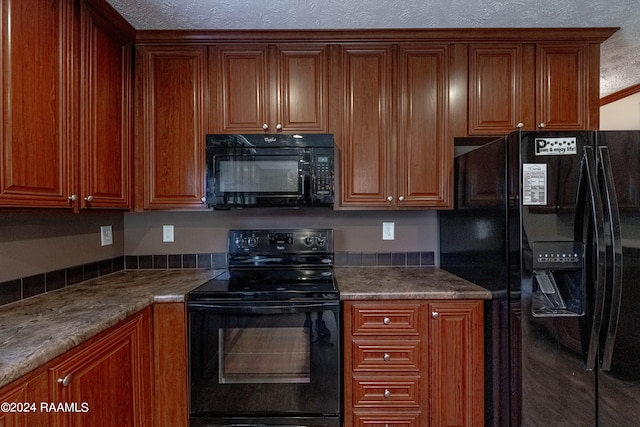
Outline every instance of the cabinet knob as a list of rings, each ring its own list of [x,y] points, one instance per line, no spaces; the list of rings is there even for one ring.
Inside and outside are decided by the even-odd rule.
[[[387,199],[389,202],[393,201],[393,196],[388,196]]]
[[[520,129],[524,127],[524,124],[522,122],[518,122],[520,123],[517,123],[516,128]]]
[[[385,389],[384,393],[384,397],[386,398],[390,398],[391,396],[391,392],[387,389]]]
[[[57,380],[59,384],[60,384],[65,387],[69,385],[71,381],[72,375],[73,374],[69,374],[64,377],[65,378],[60,378]]]
[[[92,202],[93,200],[93,196],[88,196],[83,199],[88,202]]]
[[[431,314],[431,315],[433,319],[437,319],[439,317],[439,313],[437,311],[433,311]]]
[[[390,355],[385,353],[383,357],[383,360],[386,361],[390,361],[391,358]]]
[[[391,322],[390,318],[386,317],[383,319],[383,323],[386,325],[389,325]]]
[[[268,130],[269,127],[268,124],[263,124],[263,130]]]
[[[543,129],[546,127],[546,124],[543,122],[539,124],[538,127],[538,128]]]
[[[201,197],[201,199],[200,199],[202,203],[206,203],[206,197]]]
[[[399,196],[398,200],[400,201],[404,201],[405,197],[404,199],[404,196]]]
[[[277,124],[276,127],[277,130],[281,130],[282,129],[282,125],[281,124]]]
[[[78,200],[78,196],[75,194],[70,195],[72,196],[68,196],[68,200],[73,202]]]

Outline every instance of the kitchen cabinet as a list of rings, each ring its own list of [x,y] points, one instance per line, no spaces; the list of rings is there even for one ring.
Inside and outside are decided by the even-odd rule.
[[[152,344],[151,327],[151,308],[147,308],[117,325],[113,328],[66,354],[49,365],[50,402],[75,405],[73,411],[51,411],[52,425],[66,425],[100,427],[152,425],[152,402],[150,398],[152,391],[151,348]]]
[[[205,135],[207,54],[207,46],[163,46],[143,45],[138,48],[136,66],[138,118],[137,122],[139,139],[136,147],[139,164],[136,171],[138,188],[135,209],[203,208],[205,193]]]
[[[599,83],[599,45],[578,41],[561,43],[492,43],[470,44],[468,48],[468,67],[469,71],[468,88],[468,135],[498,135],[514,131],[520,122],[524,130],[573,130],[594,129],[598,127],[598,98],[596,94]]]
[[[384,208],[429,207],[445,208],[451,205],[450,183],[453,148],[447,139],[448,95],[448,54],[446,45],[387,45],[343,46],[341,62],[342,92],[343,99],[342,128],[337,137],[341,166],[340,207],[369,207]]]
[[[170,426],[175,427],[188,427],[188,407],[187,340],[188,335],[187,328],[186,308],[184,302],[169,302],[167,303],[155,303],[153,307],[153,334],[154,338],[153,347],[154,373],[154,425],[158,427]]]
[[[36,2],[21,2],[10,0],[2,4],[2,44],[3,128],[1,144],[2,176],[0,180],[0,206],[64,208],[129,208],[129,152],[131,145],[130,114],[132,27],[123,19],[104,14],[108,9],[96,0],[81,1],[78,14],[78,2],[72,0]]]
[[[362,426],[376,424],[395,426],[475,426],[484,424],[483,317],[483,302],[479,300],[401,300],[367,301],[344,301],[344,413],[345,425]]]
[[[213,125],[213,133],[263,133],[294,132],[323,133],[327,131],[328,109],[327,55],[325,45],[293,45],[243,44],[242,46],[232,45],[223,45],[212,47],[211,87],[215,92],[212,98],[216,99],[211,118]]]
[[[0,412],[0,426],[7,427],[42,427],[48,425],[48,414],[40,408],[40,402],[48,402],[48,390],[47,373],[45,369],[38,369],[11,383],[0,389],[0,402],[4,405],[9,404],[5,409],[5,405]]]
[[[73,170],[74,130],[77,108],[74,104],[76,85],[73,68],[75,34],[78,24],[74,9],[75,0],[39,1],[4,0],[2,4],[2,111],[3,124],[0,145],[1,172],[0,185],[0,206],[11,206],[68,208],[75,186]]]

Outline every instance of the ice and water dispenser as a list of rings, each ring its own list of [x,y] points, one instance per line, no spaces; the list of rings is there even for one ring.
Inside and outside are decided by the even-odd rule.
[[[584,314],[586,293],[584,286],[584,245],[580,242],[547,242],[533,242],[532,247],[533,292],[532,305],[533,315],[538,317],[561,316],[580,316]]]

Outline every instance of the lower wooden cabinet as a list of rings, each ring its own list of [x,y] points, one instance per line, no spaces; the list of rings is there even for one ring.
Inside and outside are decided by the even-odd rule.
[[[101,427],[152,426],[152,364],[151,307],[148,307],[111,328],[32,372],[0,389],[0,402],[32,405],[27,412],[22,409],[15,412],[0,412],[0,427],[74,426]]]
[[[344,301],[344,427],[403,426],[432,426],[436,427],[484,425],[483,314],[483,300],[381,300],[375,301]]]

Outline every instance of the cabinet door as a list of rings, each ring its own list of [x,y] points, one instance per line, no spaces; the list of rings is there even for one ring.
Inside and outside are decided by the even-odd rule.
[[[131,126],[131,105],[132,47],[127,37],[106,21],[89,6],[82,2],[82,36],[81,111],[81,181],[80,198],[82,208],[117,208],[126,209],[130,207],[130,155],[132,135]]]
[[[68,207],[74,177],[70,169],[73,155],[72,148],[77,140],[72,124],[75,113],[72,107],[74,98],[73,43],[77,26],[74,20],[74,0],[47,0],[39,1],[3,0],[2,5],[2,88],[2,111],[3,123],[0,144],[0,206],[53,207]]]
[[[269,128],[268,72],[268,46],[248,46],[244,47],[228,46],[220,46],[217,50],[217,62],[218,106],[219,110],[214,122],[219,122],[215,132],[224,133],[242,133],[273,132],[277,130]]]
[[[63,411],[52,413],[54,425],[65,425],[99,427],[111,427],[116,426],[127,427],[151,425],[151,351],[150,309],[146,309],[139,314],[120,324],[116,328],[95,341],[68,356],[65,360],[49,368],[51,402],[60,402],[75,405],[74,411]]]
[[[445,300],[429,302],[426,306],[430,320],[428,327],[428,375],[430,391],[430,425],[443,427],[452,426],[467,426],[471,427],[484,425],[484,388],[483,301],[475,301]]]
[[[469,45],[469,110],[468,115],[469,135],[499,135],[513,131],[519,122],[523,121],[521,106],[522,64],[522,46],[518,44],[508,45],[494,44],[486,45]]]
[[[276,130],[281,130],[287,132],[313,132],[322,133],[327,131],[328,107],[327,56],[325,47],[277,47],[277,54],[278,92],[275,100],[278,105],[278,115],[275,119]],[[272,117],[270,127],[274,125]]]
[[[144,179],[138,181],[145,184],[139,192],[144,194],[144,209],[153,209],[203,207],[204,187],[204,154],[205,138],[204,123],[205,107],[204,103],[206,67],[206,47],[182,47],[141,47],[143,105],[142,112],[144,159]]]
[[[590,86],[589,77],[589,56],[588,44],[538,44],[536,48],[537,90],[536,96],[537,114],[537,126],[542,127],[546,130],[577,130],[589,128],[589,108],[590,90],[598,90],[598,82],[595,83],[595,89]]]
[[[346,206],[370,206],[385,207],[389,205],[388,197],[393,198],[390,175],[392,147],[394,142],[391,138],[391,105],[392,51],[390,46],[369,47],[344,47],[342,56],[344,97],[343,138],[341,145],[341,205]]]
[[[397,206],[421,206],[442,207],[451,206],[451,191],[453,152],[453,144],[448,142],[447,129],[448,93],[447,47],[415,48],[401,47],[399,51],[399,70],[400,92],[399,99],[399,137],[397,145],[398,183]]]
[[[26,375],[5,386],[0,389],[0,401],[3,405],[0,415],[0,426],[5,427],[44,427],[49,425],[47,412],[42,410],[41,402],[49,402],[47,375],[46,369],[38,369]],[[6,404],[10,405],[5,408]]]

